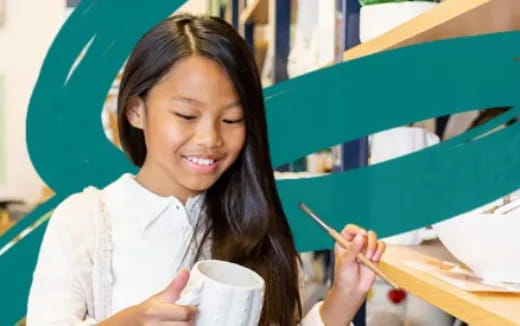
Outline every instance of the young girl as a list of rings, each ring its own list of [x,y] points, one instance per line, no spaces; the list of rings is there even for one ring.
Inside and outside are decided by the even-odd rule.
[[[259,273],[265,280],[265,299],[260,324],[281,326],[348,325],[363,301],[374,280],[374,274],[355,260],[356,253],[362,252],[374,262],[378,262],[386,247],[370,232],[349,224],[342,233],[354,246],[348,251],[336,246],[335,275],[333,286],[323,302],[317,304],[303,318],[300,296],[298,258],[291,233],[276,190],[269,152],[262,88],[255,63],[245,43],[229,24],[217,18],[179,15],[162,22],[146,34],[137,44],[127,63],[120,87],[118,106],[119,127],[123,149],[140,170],[136,176],[125,174],[102,190],[91,188],[71,196],[56,208],[44,236],[29,298],[27,320],[28,326],[77,325],[192,325],[196,314],[196,307],[175,304],[189,276],[187,270],[198,260],[213,258],[238,263]]]

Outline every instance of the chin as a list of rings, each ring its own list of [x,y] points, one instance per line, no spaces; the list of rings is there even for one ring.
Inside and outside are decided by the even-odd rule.
[[[216,180],[213,180],[209,182],[200,182],[187,184],[185,187],[188,189],[189,189],[194,192],[201,192],[205,191],[215,184]]]

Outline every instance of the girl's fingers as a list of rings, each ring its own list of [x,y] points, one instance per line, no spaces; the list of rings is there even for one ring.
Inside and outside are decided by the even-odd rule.
[[[359,233],[366,234],[366,230],[356,225],[352,224],[347,224],[343,229],[341,233],[342,236],[348,241],[352,241],[355,236]]]
[[[370,231],[369,230],[368,235],[367,247],[365,251],[365,255],[369,260],[373,259],[373,257],[378,247],[377,235],[376,234],[374,231]]]
[[[182,306],[165,303],[157,304],[156,311],[156,316],[164,321],[181,321],[186,322],[194,320],[196,315],[197,311],[196,307],[192,306]]]
[[[365,239],[364,239],[367,235],[367,234],[366,230],[356,225],[352,224],[347,224],[343,229],[340,235],[350,243],[353,242],[354,238],[359,235],[361,237],[363,237],[363,240],[359,240],[357,241],[361,241],[362,245],[361,249],[362,250],[366,243]],[[339,254],[343,255],[345,250],[339,243],[336,243],[336,252]],[[356,252],[359,252],[359,250],[356,250]]]
[[[350,263],[356,260],[356,257],[358,253],[360,253],[363,248],[365,244],[365,237],[362,233],[358,233],[352,240],[349,249],[340,248],[344,249],[340,251],[341,256],[341,260],[345,263]],[[339,244],[336,245],[340,246]]]
[[[374,255],[373,254],[372,261],[375,262],[379,262],[383,254],[386,249],[386,243],[385,243],[382,241],[378,241],[377,249]]]

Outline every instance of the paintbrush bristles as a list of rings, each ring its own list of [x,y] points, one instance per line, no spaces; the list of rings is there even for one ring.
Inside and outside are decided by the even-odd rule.
[[[298,204],[301,209],[306,213],[310,215],[313,215],[313,213],[304,203],[300,202]]]
[[[319,218],[310,208],[303,203],[302,202],[298,202],[300,203],[298,204],[301,209],[311,217],[322,227],[327,231],[330,233],[330,232],[334,230],[330,227]]]

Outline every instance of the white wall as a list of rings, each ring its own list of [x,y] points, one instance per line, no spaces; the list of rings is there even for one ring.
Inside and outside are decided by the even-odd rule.
[[[0,136],[5,151],[4,156],[6,160],[4,167],[5,183],[0,185],[0,199],[7,198],[22,198],[29,202],[34,202],[39,198],[43,183],[30,163],[25,140],[25,120],[29,99],[45,55],[54,37],[65,19],[65,0],[3,0],[5,4],[5,20],[3,26],[0,26],[0,74],[4,76],[5,112],[1,112],[4,126],[4,134]]]
[[[188,0],[180,9],[179,7],[179,11],[185,12],[193,14],[204,14],[208,13],[209,9],[209,1],[207,0]]]
[[[40,196],[44,184],[32,166],[27,150],[25,135],[25,121],[27,109],[32,91],[35,84],[44,58],[56,34],[70,12],[66,9],[65,0],[0,0],[5,2],[5,18],[4,23],[0,28],[0,75],[4,75],[5,110],[2,114],[4,121],[4,135],[0,135],[0,141],[4,142],[5,172],[5,183],[0,185],[0,199],[11,198],[21,198],[30,203],[36,202]],[[181,10],[198,14],[207,12],[208,0],[190,0]]]

